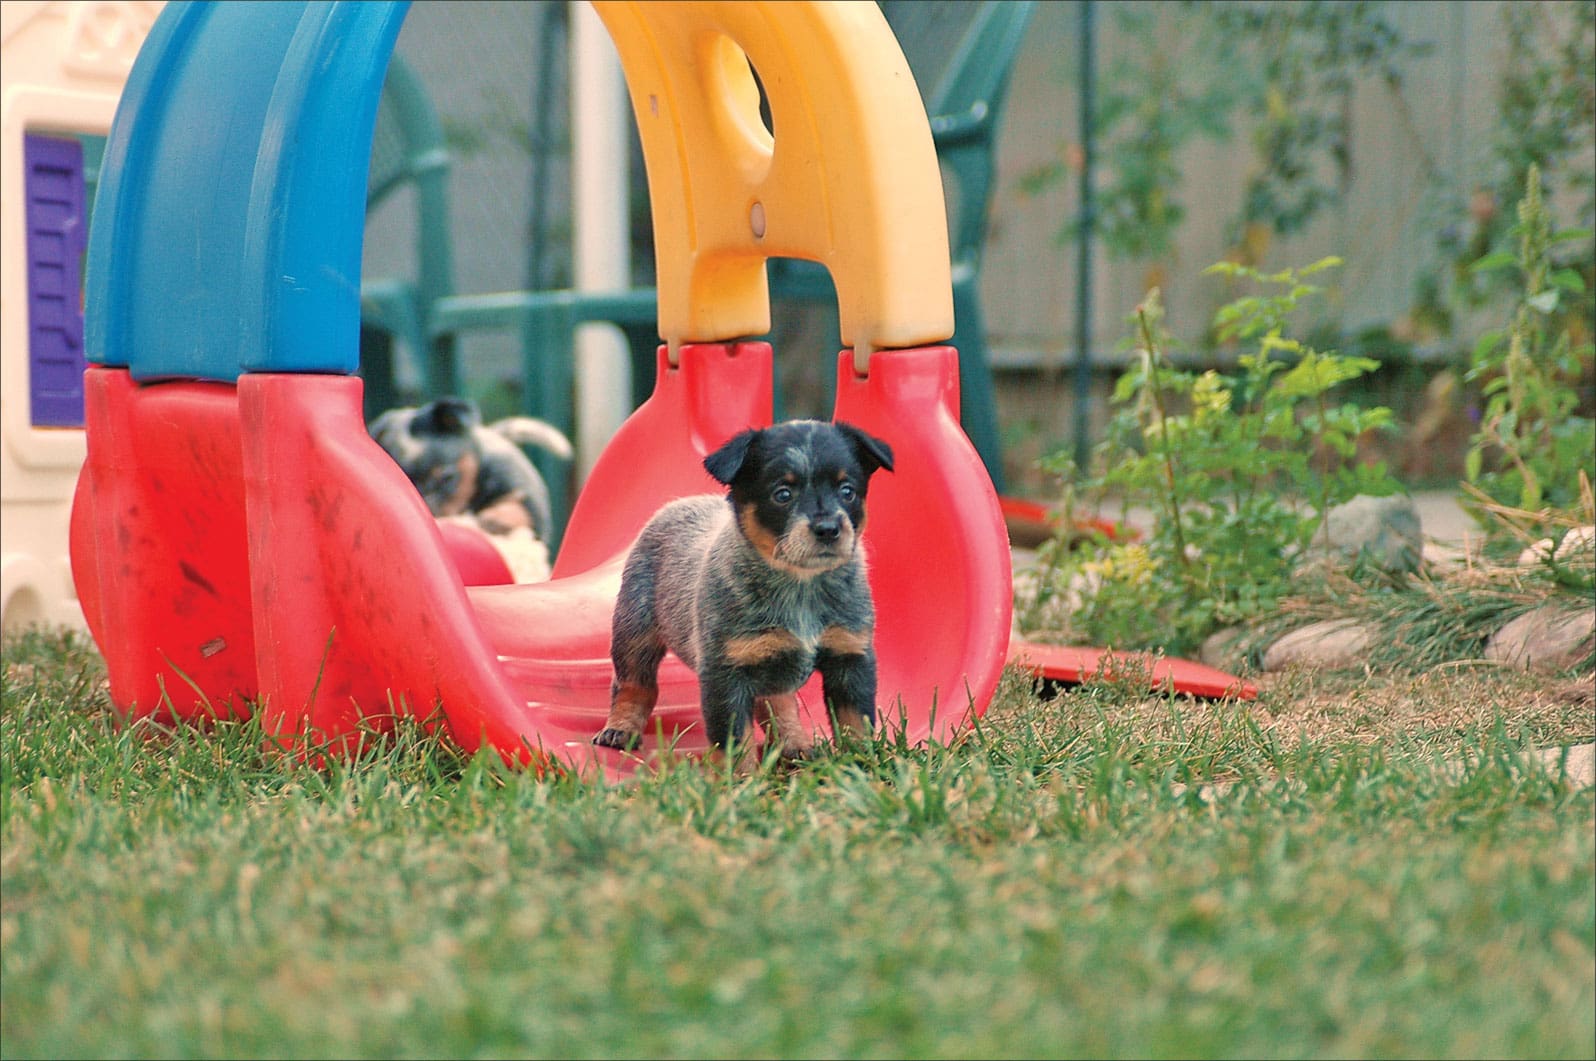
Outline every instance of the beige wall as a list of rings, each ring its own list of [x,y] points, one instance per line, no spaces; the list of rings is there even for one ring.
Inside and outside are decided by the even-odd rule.
[[[1350,118],[1353,132],[1351,185],[1344,205],[1323,211],[1309,231],[1271,246],[1262,265],[1269,268],[1303,265],[1331,253],[1346,258],[1331,311],[1348,330],[1396,321],[1409,309],[1415,277],[1435,255],[1426,191],[1428,166],[1466,189],[1485,171],[1503,51],[1499,4],[1449,1],[1390,4],[1388,13],[1406,39],[1433,41],[1432,54],[1406,62],[1400,100],[1382,84],[1362,84],[1353,97]],[[1015,71],[1002,139],[983,289],[995,358],[1000,362],[1043,365],[1074,359],[1076,249],[1059,241],[1056,234],[1078,208],[1077,181],[1073,176],[1037,196],[1020,190],[1021,175],[1056,157],[1078,138],[1078,2],[1040,3]],[[1162,264],[1167,280],[1164,293],[1172,331],[1196,337],[1226,296],[1221,280],[1198,275],[1227,251],[1223,227],[1239,208],[1240,188],[1253,159],[1242,129],[1229,145],[1197,140],[1182,158],[1186,177],[1179,193],[1188,211],[1173,255],[1167,262],[1113,261],[1099,248],[1094,260],[1093,353],[1109,357],[1126,331],[1124,320],[1142,296],[1149,266]],[[1148,42],[1127,40],[1117,27],[1113,3],[1097,3],[1098,69],[1100,77],[1117,54]]]

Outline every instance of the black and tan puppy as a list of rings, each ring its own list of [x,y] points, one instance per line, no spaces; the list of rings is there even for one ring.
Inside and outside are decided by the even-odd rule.
[[[701,495],[671,501],[649,520],[626,558],[612,628],[612,659],[616,673],[608,719],[593,743],[614,748],[635,748],[645,731],[658,695],[657,668],[669,648],[698,675],[707,738],[715,749],[746,740],[750,722],[756,720],[787,757],[801,757],[810,749],[811,736],[800,731],[795,691],[818,669],[834,734],[869,734],[875,721],[874,611],[860,541],[868,482],[877,469],[893,469],[890,446],[849,424],[802,420],[739,433],[706,458],[703,466],[728,489],[726,495]]]
[[[478,406],[468,398],[444,397],[419,406],[390,409],[368,424],[368,433],[383,447],[412,481],[435,517],[470,517],[489,534],[504,534],[526,526],[538,540],[547,542],[552,525],[548,486],[518,444],[534,444],[566,460],[573,454],[569,440],[554,426],[531,417],[515,416],[484,425]]]

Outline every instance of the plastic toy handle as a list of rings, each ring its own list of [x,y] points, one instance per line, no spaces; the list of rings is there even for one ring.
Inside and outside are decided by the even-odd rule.
[[[771,325],[765,259],[788,256],[818,261],[829,269],[838,291],[841,339],[855,350],[855,370],[864,375],[873,349],[930,345],[953,335],[953,316],[946,216],[938,163],[921,96],[900,47],[875,2],[705,2],[701,0],[593,0],[622,60],[645,155],[655,230],[660,328],[673,364],[682,343],[724,341],[768,332]],[[759,93],[750,62],[768,95],[774,135],[759,114]]]

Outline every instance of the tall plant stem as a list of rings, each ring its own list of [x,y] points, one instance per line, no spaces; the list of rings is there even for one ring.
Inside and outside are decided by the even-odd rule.
[[[1323,531],[1324,546],[1327,553],[1331,551],[1332,545],[1328,521],[1331,487],[1329,470],[1319,475],[1321,490],[1318,513]],[[1319,414],[1319,438],[1315,440],[1318,444],[1310,448],[1310,473],[1312,469],[1311,462],[1316,451],[1322,451],[1323,441],[1328,425],[1328,410],[1324,392],[1321,388],[1316,397]]]
[[[1158,373],[1160,354],[1152,333],[1145,308],[1138,305],[1137,318],[1148,358],[1149,383],[1160,426],[1159,432],[1168,488],[1167,496],[1174,533],[1177,557],[1183,569],[1189,564],[1185,546],[1178,481],[1169,437],[1168,420]]]

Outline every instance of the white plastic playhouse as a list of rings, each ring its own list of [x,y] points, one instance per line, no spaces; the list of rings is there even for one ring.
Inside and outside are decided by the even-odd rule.
[[[83,257],[101,151],[132,62],[163,4],[154,0],[111,2],[7,2],[0,6],[0,293],[0,589],[0,624],[7,632],[36,623],[83,626],[68,559],[68,524],[73,492],[85,454],[83,399]]]

